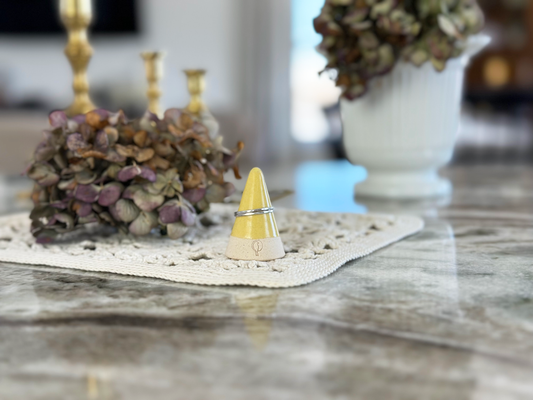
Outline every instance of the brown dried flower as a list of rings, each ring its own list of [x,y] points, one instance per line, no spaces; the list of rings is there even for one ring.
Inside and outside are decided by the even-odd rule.
[[[197,214],[207,211],[210,203],[222,201],[234,191],[233,184],[224,182],[223,174],[232,168],[238,177],[237,159],[244,146],[240,142],[234,151],[223,147],[219,138],[211,140],[205,127],[184,110],[169,109],[162,120],[149,112],[137,120],[128,120],[122,112],[113,113],[103,110],[97,110],[68,119],[62,110],[50,114],[51,129],[44,131],[44,139],[35,151],[33,160],[26,173],[35,182],[32,198],[35,206],[30,216],[32,220],[32,232],[41,243],[51,241],[59,234],[71,231],[84,224],[98,222],[117,227],[121,231],[143,236],[157,227],[172,238],[182,237],[195,222]]]

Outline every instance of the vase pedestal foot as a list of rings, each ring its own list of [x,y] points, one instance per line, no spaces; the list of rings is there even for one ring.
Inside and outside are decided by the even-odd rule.
[[[450,195],[452,191],[452,186],[449,180],[440,177],[436,170],[382,171],[377,171],[368,169],[368,179],[355,185],[355,195],[358,196],[397,199],[415,199],[446,196]]]

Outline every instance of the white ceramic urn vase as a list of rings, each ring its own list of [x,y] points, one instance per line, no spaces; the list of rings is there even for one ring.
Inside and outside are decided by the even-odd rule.
[[[361,98],[354,101],[341,100],[341,111],[343,123],[343,139],[346,152],[351,163],[366,167],[368,174],[367,179],[355,186],[356,195],[390,198],[417,198],[447,195],[452,191],[450,182],[438,176],[437,170],[451,160],[459,126],[461,101],[465,68],[472,57],[490,42],[489,36],[479,35],[469,38],[467,48],[461,57],[448,61],[445,71],[438,73],[429,62],[419,68],[401,61],[390,74],[373,80],[367,93]]]

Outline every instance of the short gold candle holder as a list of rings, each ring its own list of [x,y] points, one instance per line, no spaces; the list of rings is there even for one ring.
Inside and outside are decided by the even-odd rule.
[[[148,110],[153,113],[161,117],[162,115],[162,110],[160,104],[160,99],[162,92],[159,87],[159,82],[163,76],[163,63],[162,61],[166,54],[163,52],[144,52],[140,54],[144,61],[146,76],[148,83],[148,89],[146,93],[148,98]]]
[[[68,32],[68,42],[64,52],[70,62],[73,72],[73,79],[74,101],[66,110],[67,115],[72,116],[86,113],[96,108],[89,96],[89,85],[87,77],[87,68],[93,53],[93,50],[88,41],[87,34],[87,29],[91,22],[92,18],[91,0],[60,0],[60,13],[61,19]]]
[[[208,128],[210,137],[213,139],[217,137],[220,127],[218,122],[214,116],[212,115],[207,106],[202,99],[202,93],[204,92],[206,85],[205,79],[206,71],[199,69],[192,69],[184,71],[187,77],[187,85],[191,98],[189,103],[186,107],[186,110],[190,112],[194,117]]]
[[[202,111],[206,111],[207,107],[203,101],[201,96],[205,89],[205,77],[206,71],[199,69],[189,69],[184,71],[187,77],[187,84],[188,88],[191,98],[189,103],[186,108],[189,112],[198,117]]]

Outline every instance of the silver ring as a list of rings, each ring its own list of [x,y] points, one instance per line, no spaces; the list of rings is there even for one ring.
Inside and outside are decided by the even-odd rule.
[[[234,213],[235,217],[240,217],[257,215],[261,215],[273,213],[274,209],[273,207],[265,207],[267,208],[262,208],[250,210],[238,211]]]

